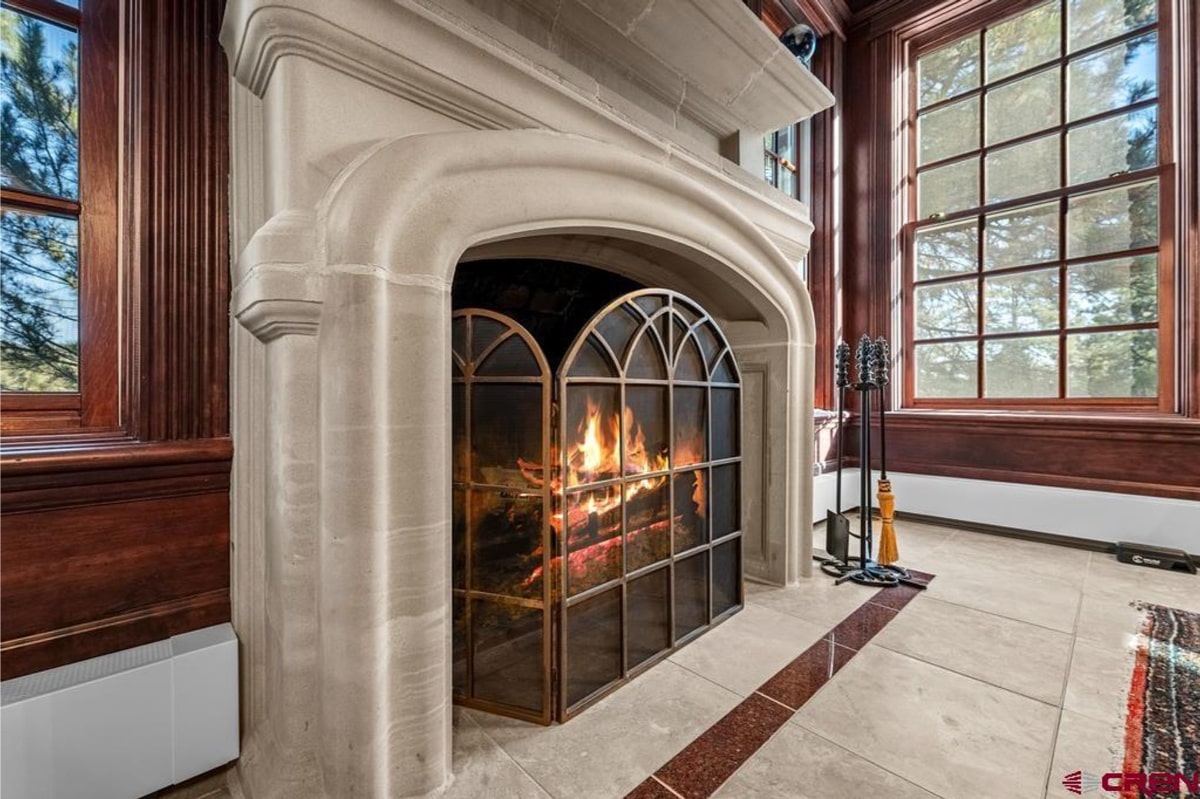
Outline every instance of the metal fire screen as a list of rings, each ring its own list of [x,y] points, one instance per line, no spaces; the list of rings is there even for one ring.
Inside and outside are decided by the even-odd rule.
[[[598,313],[569,347],[555,381],[553,441],[547,441],[551,413],[546,364],[529,334],[502,315],[475,310],[457,312],[454,322],[455,518],[454,559],[455,691],[459,702],[536,721],[565,720],[742,606],[740,381],[732,352],[715,322],[686,296],[663,290],[642,290],[624,296]],[[504,346],[510,352],[499,371],[488,365]]]

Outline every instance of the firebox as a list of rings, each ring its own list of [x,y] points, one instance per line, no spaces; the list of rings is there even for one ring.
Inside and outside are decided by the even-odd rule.
[[[740,378],[734,356],[717,323],[697,303],[674,291],[646,288],[623,295],[597,312],[572,341],[554,374],[537,340],[516,320],[490,309],[457,310],[452,320],[453,380],[453,692],[458,703],[543,724],[567,719],[742,607]]]

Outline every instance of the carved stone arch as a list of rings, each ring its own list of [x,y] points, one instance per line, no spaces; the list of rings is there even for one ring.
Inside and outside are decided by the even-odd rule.
[[[666,254],[654,284],[697,297],[719,319],[742,364],[752,363],[763,410],[752,431],[762,442],[763,514],[770,514],[772,537],[765,576],[788,582],[811,569],[812,357],[814,326],[809,298],[797,271],[761,231],[730,203],[673,167],[668,155],[652,160],[597,141],[543,130],[457,132],[404,137],[373,146],[345,168],[313,211],[286,212],[268,222],[243,253],[234,311],[267,343],[265,436],[277,445],[265,454],[267,480],[285,484],[303,474],[304,492],[283,491],[262,522],[268,544],[240,555],[236,568],[276,575],[258,605],[237,611],[242,619],[270,608],[268,633],[246,635],[247,656],[281,681],[263,713],[248,722],[246,752],[265,747],[284,755],[265,759],[298,775],[320,775],[316,782],[276,772],[255,777],[250,757],[242,768],[256,788],[273,784],[303,797],[306,785],[356,786],[357,795],[418,795],[437,791],[449,775],[450,759],[450,289],[456,264],[471,250],[549,237],[599,236]],[[295,452],[304,452],[301,472],[290,469]]]

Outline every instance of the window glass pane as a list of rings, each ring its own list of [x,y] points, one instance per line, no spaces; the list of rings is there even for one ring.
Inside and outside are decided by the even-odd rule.
[[[918,59],[918,106],[922,107],[979,86],[980,38],[975,34],[967,38],[941,48]]]
[[[978,271],[978,220],[976,218],[961,222],[919,229],[915,234],[916,280],[924,280],[958,273]]]
[[[1158,255],[1144,255],[1135,257],[1077,265],[1068,268],[1067,285],[1067,327],[1081,327],[1152,322],[1156,320],[1158,299],[1157,285]]]
[[[776,135],[776,154],[780,157],[794,163],[796,160],[796,146],[794,134],[794,126],[788,125],[778,131]]]
[[[1058,396],[1058,336],[1049,336],[985,342],[985,398],[1034,398]]]
[[[1054,0],[993,26],[986,31],[987,81],[992,81],[1036,66],[1060,55],[1060,0]]]
[[[1158,181],[1153,180],[1113,189],[1078,196],[1068,199],[1067,222],[1067,239],[1068,257],[1078,257],[1158,245]]]
[[[944,159],[979,147],[980,98],[975,96],[937,108],[918,117],[919,163],[923,164]]]
[[[916,287],[914,294],[914,302],[916,310],[916,338],[921,339],[946,338],[977,333],[977,296],[978,284],[974,278],[960,281]]]
[[[5,391],[78,392],[79,348],[79,307],[78,222],[72,219],[31,212],[4,211],[0,220],[0,312],[2,316],[0,347],[0,384]]]
[[[1068,22],[1068,50],[1073,52],[1153,22],[1156,17],[1156,0],[1068,0],[1067,6]]]
[[[915,392],[918,397],[929,398],[973,398],[977,396],[977,344],[973,341],[915,345],[917,371]]]
[[[777,167],[777,163],[774,157],[769,153],[764,153],[764,180],[770,184],[775,185],[775,176]]]
[[[0,13],[0,55],[0,98],[4,111],[4,145],[2,149],[2,183],[4,187],[74,199],[78,197],[78,36],[75,32],[5,8]]]
[[[938,167],[921,173],[918,177],[918,196],[919,216],[924,218],[936,213],[949,213],[977,206],[979,202],[979,176],[978,171],[979,159],[976,157]]]
[[[986,140],[988,144],[1000,143],[1016,137],[1058,125],[1060,121],[1060,80],[1058,67],[1026,77],[988,92],[986,121],[987,125]]]
[[[984,289],[985,333],[1008,333],[1057,329],[1059,320],[1059,270],[1056,268],[1008,275],[1002,275],[986,278]]]
[[[1152,107],[1121,116],[1112,117],[1071,130],[1068,134],[1068,177],[1071,185],[1105,178],[1116,173],[1150,168],[1157,164],[1157,109]]]
[[[779,186],[780,190],[789,195],[794,197],[796,189],[796,180],[795,173],[786,168],[781,167],[779,172],[781,180]]]
[[[1055,260],[1058,256],[1059,207],[1057,201],[988,216],[985,223],[985,270],[1018,266]]]
[[[1151,34],[1112,46],[1068,64],[1068,119],[1075,120],[1155,97],[1157,89],[1156,35]]]
[[[1059,187],[1059,166],[1060,146],[1058,133],[988,153],[986,159],[987,203],[993,203],[1034,194]]]
[[[1067,340],[1068,380],[1068,395],[1073,397],[1157,397],[1158,368],[1157,363],[1157,332],[1153,330],[1140,330],[1081,334],[1069,336]]]

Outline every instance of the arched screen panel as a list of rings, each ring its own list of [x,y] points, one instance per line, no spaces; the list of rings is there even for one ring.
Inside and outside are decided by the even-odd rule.
[[[600,311],[582,331],[566,354],[557,379],[559,412],[558,451],[563,478],[555,495],[551,521],[558,547],[557,593],[561,597],[559,702],[564,719],[737,609],[742,605],[740,377],[729,344],[713,319],[688,297],[666,290],[642,290],[626,295]]]
[[[538,346],[526,330],[511,319],[489,311],[470,309],[456,312],[452,318],[453,520],[452,567],[453,638],[453,691],[457,702],[546,724],[554,713],[551,681],[553,589],[549,513],[552,484],[543,465],[551,462],[550,370]]]

